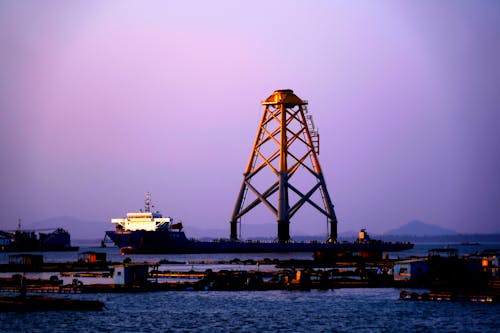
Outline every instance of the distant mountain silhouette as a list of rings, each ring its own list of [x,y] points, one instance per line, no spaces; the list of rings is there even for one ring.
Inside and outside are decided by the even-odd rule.
[[[105,230],[113,230],[114,227],[109,220],[97,221],[82,220],[71,216],[58,216],[32,223],[22,225],[22,229],[34,229],[32,230],[48,229],[63,228],[69,232],[72,240],[77,239],[103,239]]]
[[[183,230],[185,233],[187,238],[192,238],[199,239],[206,238],[211,239],[215,239],[228,238],[229,236],[229,232],[228,230],[218,229],[203,229],[190,226],[183,223]]]
[[[31,229],[35,230],[48,229],[63,228],[71,234],[72,240],[95,239],[103,239],[105,230],[113,230],[114,226],[107,220],[98,221],[84,220],[69,216],[58,216],[32,223],[22,225],[22,229]],[[458,233],[452,230],[414,220],[398,228],[387,231],[384,235],[432,236],[451,235],[457,235]],[[275,223],[264,223],[260,224],[244,223],[241,235],[241,239],[252,239],[261,238],[272,239],[276,238],[277,232],[277,228]],[[184,230],[188,238],[209,238],[216,239],[229,237],[229,227],[224,229],[213,228],[209,229],[199,228],[184,224]],[[292,231],[292,238],[313,237],[323,239],[326,235],[311,235],[306,231],[298,229]],[[338,233],[340,238],[355,238],[357,235],[357,231],[346,231]]]
[[[31,223],[22,224],[22,229],[38,230],[62,228],[68,231],[71,235],[71,240],[76,240],[103,239],[106,230],[114,230],[114,226],[108,218],[101,221],[85,220],[70,216],[58,216]],[[277,228],[276,223],[264,223],[258,224],[250,223],[246,223],[242,225],[241,239],[254,239],[259,238],[274,239],[277,235]],[[200,228],[184,223],[184,230],[188,238],[204,239],[212,239],[229,238],[229,222],[226,228]],[[301,229],[294,229],[292,235],[297,237],[306,236],[310,236],[307,232]]]
[[[258,237],[267,237],[271,238],[276,237],[277,232],[277,228],[276,224],[271,223],[265,224],[258,224],[246,223],[242,225],[241,236],[242,239],[250,239]],[[229,238],[229,222],[226,229],[205,229],[193,227],[194,226],[184,225],[184,230],[188,238]],[[238,233],[241,231],[238,227]]]
[[[268,223],[243,223],[241,231],[241,239],[258,239],[256,238],[275,239],[277,236],[277,224],[272,222]],[[188,238],[194,238],[198,239],[209,238],[213,239],[224,238],[229,238],[229,222],[226,229],[222,229],[198,228],[184,223],[184,230]],[[296,228],[291,230],[291,234],[292,238],[297,237],[311,236],[307,230]],[[238,235],[240,231],[238,226]],[[325,238],[323,234],[322,238]]]
[[[400,235],[423,236],[432,236],[451,235],[455,235],[459,233],[450,229],[443,228],[435,225],[425,223],[417,220],[413,220],[402,226],[398,228],[387,231],[384,235]]]

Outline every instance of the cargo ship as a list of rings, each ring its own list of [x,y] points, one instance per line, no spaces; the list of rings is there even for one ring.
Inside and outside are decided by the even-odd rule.
[[[171,217],[165,217],[158,211],[152,211],[152,207],[149,192],[146,196],[145,208],[139,212],[128,213],[125,218],[114,218],[110,220],[115,226],[115,231],[106,231],[105,240],[110,239],[115,245],[119,247],[122,254],[145,253],[165,254],[176,253],[263,253],[286,252],[311,252],[328,250],[353,251],[397,252],[414,248],[412,243],[401,243],[385,242],[369,239],[365,230],[362,230],[362,235],[354,243],[344,242],[323,242],[313,241],[309,242],[250,241],[232,240],[228,239],[221,240],[203,241],[187,238],[184,232],[182,222],[175,223]]]
[[[54,251],[77,251],[80,247],[71,246],[71,237],[68,231],[61,228],[58,228],[51,232],[46,233],[38,232],[38,233],[34,230],[24,230],[18,227],[18,230],[12,231],[0,231],[0,251],[11,252]]]

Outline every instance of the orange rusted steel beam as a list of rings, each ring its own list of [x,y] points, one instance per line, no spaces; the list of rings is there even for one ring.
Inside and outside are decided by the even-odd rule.
[[[285,242],[290,239],[289,229],[290,219],[306,202],[327,217],[330,228],[329,240],[336,241],[337,235],[337,221],[331,199],[329,195],[318,158],[319,148],[319,134],[315,131],[311,116],[306,117],[305,105],[309,103],[297,97],[292,90],[277,90],[262,103],[264,109],[241,186],[230,221],[231,227],[231,239],[237,239],[237,223],[240,218],[262,203],[276,216],[278,225],[278,240]],[[292,177],[300,167],[304,167],[316,180],[316,184],[304,194],[292,184]],[[270,169],[279,179],[262,193],[251,183],[252,179],[260,174],[265,169]],[[324,209],[312,199],[312,195],[319,190],[321,192]],[[249,190],[255,196],[254,200],[245,206],[246,195]],[[289,191],[294,192],[299,198],[292,206],[290,202]],[[276,208],[270,201],[270,197],[276,194],[277,198]],[[298,151],[297,157],[293,149],[300,146],[305,147]],[[314,140],[310,130],[314,130]],[[289,159],[293,162],[289,168]],[[310,162],[306,163],[309,156]]]

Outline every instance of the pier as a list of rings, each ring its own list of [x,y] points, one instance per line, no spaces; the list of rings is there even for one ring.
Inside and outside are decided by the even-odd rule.
[[[455,256],[453,249],[439,250],[434,249],[425,257],[408,258],[404,260],[374,257],[368,258],[358,255],[346,258],[342,256],[337,258],[288,259],[284,260],[267,258],[260,260],[245,259],[217,260],[209,259],[178,261],[161,260],[157,262],[132,262],[128,257],[121,262],[106,262],[104,256],[99,256],[102,262],[82,262],[81,258],[75,262],[39,264],[36,271],[30,264],[31,272],[17,265],[7,264],[0,265],[3,276],[0,280],[0,292],[11,293],[20,293],[23,287],[26,293],[35,294],[72,294],[150,292],[169,291],[245,291],[278,290],[324,290],[344,288],[400,288],[402,300],[434,300],[498,302],[500,289],[498,258],[498,250],[464,257]],[[413,288],[428,289],[419,294],[405,291]],[[50,278],[33,278],[37,274],[51,274]],[[54,267],[66,269],[57,273]],[[5,275],[12,272],[10,278]],[[31,274],[31,278],[24,275]]]

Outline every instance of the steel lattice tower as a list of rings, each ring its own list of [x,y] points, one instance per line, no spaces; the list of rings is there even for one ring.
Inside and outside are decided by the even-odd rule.
[[[333,205],[330,198],[318,158],[319,150],[319,136],[310,116],[307,111],[307,101],[301,99],[294,94],[292,90],[277,90],[262,103],[264,110],[241,186],[230,222],[231,239],[237,240],[237,224],[240,219],[258,205],[262,203],[276,216],[278,225],[278,241],[285,242],[290,240],[290,220],[306,202],[326,216],[329,227],[329,241],[337,241],[337,221]],[[264,191],[260,191],[251,183],[255,176],[268,168],[278,179]],[[307,174],[315,179],[310,188],[300,190],[292,184],[293,176],[301,166],[307,170]],[[318,190],[321,194],[323,208],[311,198]],[[246,195],[249,189],[257,198],[245,206]],[[277,192],[277,208],[272,204],[269,199]],[[291,193],[298,198],[292,205],[289,199]],[[266,151],[262,148],[271,145],[272,149]],[[298,146],[300,153],[295,152]]]

